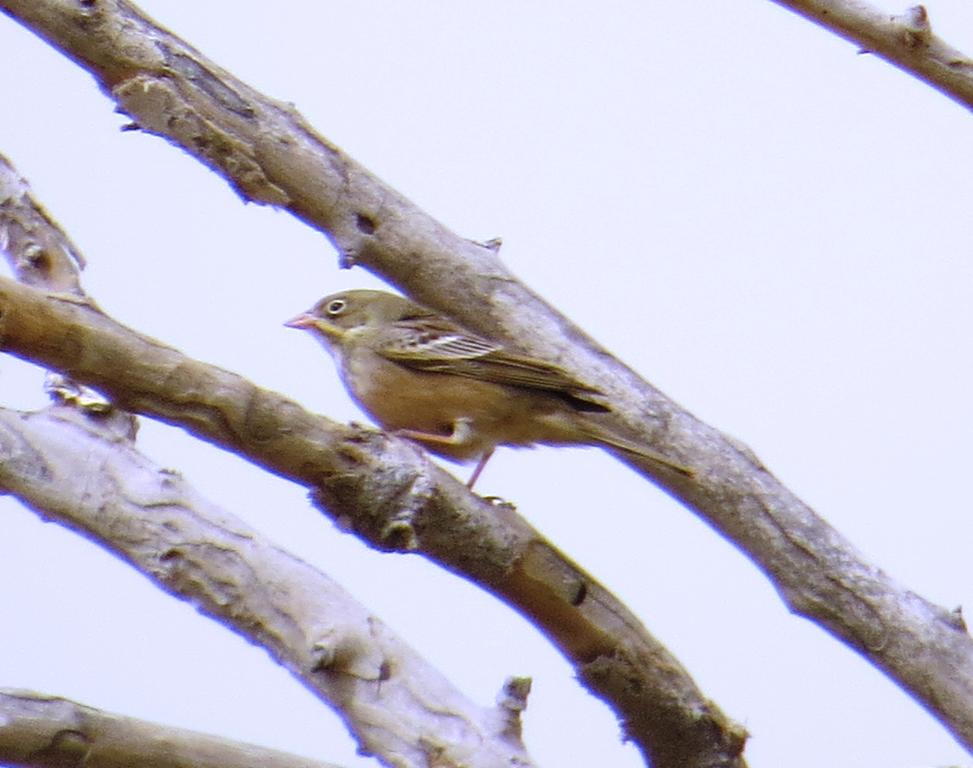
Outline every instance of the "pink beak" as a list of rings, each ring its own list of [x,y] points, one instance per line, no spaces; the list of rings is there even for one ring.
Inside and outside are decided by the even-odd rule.
[[[291,328],[304,329],[315,327],[316,323],[316,316],[306,312],[298,315],[285,322],[284,325]]]

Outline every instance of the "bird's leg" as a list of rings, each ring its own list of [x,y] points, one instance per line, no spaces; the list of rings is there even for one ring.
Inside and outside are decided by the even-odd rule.
[[[471,490],[486,464],[494,452],[492,447],[481,456],[467,484],[467,488]]]
[[[474,434],[469,420],[461,418],[456,420],[449,435],[439,434],[407,429],[402,429],[395,431],[398,435],[421,442],[443,445],[461,445],[469,443]],[[467,484],[468,489],[472,488],[493,453],[493,447],[482,454]]]
[[[444,445],[461,445],[469,443],[474,433],[468,419],[462,418],[454,422],[450,434],[446,435],[408,429],[402,429],[396,430],[396,434],[416,441]]]

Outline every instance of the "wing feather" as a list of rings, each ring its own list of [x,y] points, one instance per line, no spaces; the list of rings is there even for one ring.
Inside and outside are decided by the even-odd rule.
[[[444,319],[424,317],[407,319],[396,323],[379,346],[378,352],[384,357],[407,367],[422,371],[448,373],[503,385],[543,391],[565,399],[581,410],[609,410],[590,398],[601,394],[599,390],[576,380],[556,365],[531,357],[512,353],[500,345],[470,332]]]

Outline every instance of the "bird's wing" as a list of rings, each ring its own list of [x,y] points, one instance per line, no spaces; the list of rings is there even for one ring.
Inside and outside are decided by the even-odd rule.
[[[423,318],[400,321],[397,328],[383,340],[378,351],[383,356],[402,365],[424,371],[446,373],[487,381],[498,384],[545,391],[593,406],[593,410],[603,410],[595,402],[589,401],[588,396],[601,394],[597,389],[579,382],[556,365],[534,358],[513,353],[498,344],[442,319]]]

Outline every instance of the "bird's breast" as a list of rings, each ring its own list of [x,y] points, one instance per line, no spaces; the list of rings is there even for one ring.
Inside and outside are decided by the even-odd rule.
[[[497,445],[527,445],[539,442],[571,442],[556,424],[558,412],[563,406],[552,398],[521,389],[453,374],[419,371],[391,361],[370,350],[359,348],[346,353],[339,362],[345,386],[358,403],[379,425],[388,430],[407,430],[449,437],[460,422],[468,427],[469,439],[460,444],[423,443],[432,451],[451,458],[462,460],[476,458]]]

